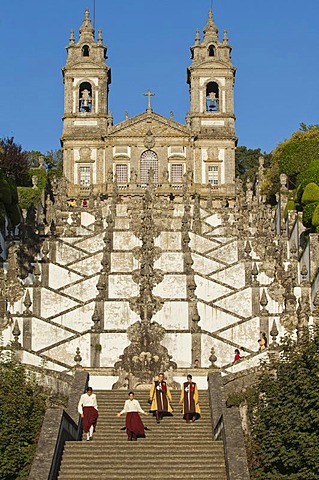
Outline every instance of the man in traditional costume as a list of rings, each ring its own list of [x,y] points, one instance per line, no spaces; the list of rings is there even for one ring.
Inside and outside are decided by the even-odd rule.
[[[193,422],[200,418],[200,414],[199,399],[197,384],[192,381],[192,375],[189,374],[187,377],[187,381],[183,383],[181,392],[180,401],[182,405],[182,410],[183,418],[188,424],[191,420]]]
[[[145,415],[149,415],[141,407],[139,401],[134,398],[134,394],[131,390],[129,393],[129,399],[125,401],[124,407],[121,412],[117,413],[116,417],[120,417],[122,414],[126,413],[126,430],[128,438],[128,441],[135,441],[139,438],[145,438],[144,426],[140,417],[139,412]]]
[[[171,405],[172,400],[171,393],[167,384],[164,380],[164,374],[159,372],[158,376],[158,380],[154,381],[151,387],[150,392],[150,396],[149,401],[150,405],[150,411],[156,418],[157,423],[161,423],[160,422],[164,416],[172,416],[173,409]]]
[[[81,395],[78,405],[78,411],[81,416],[82,420],[83,431],[87,434],[87,441],[92,440],[96,427],[98,416],[98,408],[96,396],[93,392],[92,387],[88,387],[87,392]]]

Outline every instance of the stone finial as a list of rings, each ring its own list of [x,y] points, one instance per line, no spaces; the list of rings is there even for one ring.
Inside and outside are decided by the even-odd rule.
[[[23,304],[26,308],[23,313],[24,315],[29,316],[32,314],[30,308],[32,304],[32,302],[30,296],[29,290],[27,290],[26,293]]]
[[[69,40],[70,44],[74,44],[75,42],[74,29],[71,29],[70,32],[70,36]]]
[[[94,28],[90,20],[89,15],[89,10],[87,7],[85,11],[85,16],[83,21],[81,25],[79,30],[81,39],[83,37],[88,37],[88,38],[93,40],[94,30]]]
[[[257,277],[259,273],[258,268],[256,262],[254,262],[253,265],[251,272],[252,278],[252,284],[254,285],[258,285],[259,282],[257,281]]]
[[[209,367],[210,369],[214,369],[218,367],[215,364],[216,360],[217,362],[217,357],[215,353],[215,349],[216,348],[212,347],[210,353],[209,361],[211,362],[211,363]]]
[[[103,43],[102,30],[103,29],[98,29],[98,43],[101,44]]]
[[[95,305],[94,312],[92,316],[92,320],[94,324],[92,328],[92,331],[97,332],[101,331],[100,330],[100,320],[101,320],[99,311],[97,302]]]
[[[273,322],[272,327],[270,331],[270,336],[272,337],[272,341],[270,345],[271,348],[277,348],[279,346],[276,340],[277,337],[279,332],[277,327],[276,322],[274,319]]]
[[[208,15],[208,19],[203,31],[205,39],[206,39],[208,35],[211,35],[212,37],[217,39],[218,31],[218,29],[214,22],[212,10],[210,8]]]
[[[267,306],[268,302],[268,301],[265,289],[263,287],[262,294],[260,300],[260,304],[262,307],[261,314],[267,314],[269,313],[267,309],[265,307]]]
[[[300,274],[302,278],[302,283],[303,283],[307,282],[308,278],[308,270],[305,264],[304,263],[300,271]]]
[[[246,244],[244,250],[246,257],[250,257],[251,251],[252,251],[252,247],[250,241],[248,240],[247,239]]]
[[[17,319],[16,318],[12,332],[14,338],[14,342],[13,343],[15,348],[19,349],[21,346],[21,345],[18,339],[21,333]]]
[[[223,40],[223,45],[228,45],[228,33],[226,29],[224,29]]]
[[[200,34],[199,29],[196,29],[195,40],[195,45],[198,46],[200,45]]]
[[[82,368],[81,365],[82,358],[80,354],[80,349],[78,346],[76,349],[76,353],[74,357],[75,365],[76,363],[76,368]]]
[[[295,258],[297,254],[297,248],[295,240],[293,240],[290,247],[290,251],[292,258]]]

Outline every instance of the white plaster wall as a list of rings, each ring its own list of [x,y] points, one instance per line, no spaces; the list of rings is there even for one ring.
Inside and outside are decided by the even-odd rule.
[[[38,319],[33,317],[32,322],[32,349],[37,351],[42,349],[47,348],[51,345],[71,337],[73,334],[67,331],[49,323]]]
[[[167,333],[161,343],[167,348],[170,355],[172,355],[172,360],[176,362],[179,367],[190,367],[191,363],[191,333]]]
[[[138,269],[139,265],[139,262],[134,258],[132,253],[130,252],[112,252],[111,255],[111,271],[115,273],[118,272],[130,272],[133,270]]]
[[[113,301],[109,301],[104,303],[104,325],[106,330],[115,329],[127,329],[131,325],[140,319],[138,315],[130,309],[128,301],[119,301],[117,302]]]
[[[73,339],[68,342],[51,349],[43,353],[58,361],[64,362],[70,365],[75,365],[74,356],[75,356],[77,347],[79,347],[82,360],[81,364],[84,366],[90,366],[90,334],[86,334],[86,335],[79,337]]]
[[[56,245],[56,262],[61,264],[62,265],[66,265],[77,260],[79,260],[85,256],[86,255],[71,246],[66,244],[67,243],[59,242]]]
[[[165,272],[183,272],[184,268],[183,259],[183,253],[175,252],[163,252],[160,258],[155,262],[154,267],[162,270]]]
[[[78,332],[82,332],[88,330],[93,326],[92,317],[94,311],[95,305],[95,301],[80,306],[76,309],[69,312],[64,313],[54,318],[55,323],[72,329]]]
[[[126,333],[119,333],[115,334],[109,333],[110,334],[105,334],[101,336],[100,343],[102,347],[100,359],[101,366],[106,367],[113,367],[115,362],[119,361],[119,356],[122,355],[124,350],[130,343],[127,337]]]
[[[165,275],[163,281],[154,288],[153,291],[154,295],[157,295],[163,298],[175,298],[186,299],[186,275]]]
[[[174,330],[183,329],[188,329],[188,302],[179,301],[168,301],[170,302],[165,302],[161,310],[154,315],[152,320],[157,322],[162,325],[166,329],[176,329]]]
[[[76,272],[82,273],[86,275],[92,275],[98,273],[100,273],[102,268],[101,262],[103,254],[99,253],[80,261],[72,264],[71,267],[72,269],[78,271]]]
[[[63,311],[76,306],[79,305],[79,302],[74,301],[55,292],[42,287],[41,292],[41,316],[45,318],[53,316],[57,316]]]
[[[211,281],[206,278],[202,277],[198,275],[195,275],[195,282],[197,286],[195,292],[198,298],[210,302],[224,295],[229,294],[232,290],[228,288],[213,281]]]
[[[236,323],[242,319],[238,317],[225,312],[217,308],[208,305],[202,302],[198,302],[197,305],[199,314],[201,319],[199,324],[203,330],[210,332],[215,332]]]
[[[81,279],[82,277],[60,266],[50,263],[49,266],[49,284],[50,288],[57,289]]]
[[[164,250],[175,251],[179,251],[181,248],[181,232],[161,232],[159,236],[155,238],[154,244]]]
[[[104,246],[103,237],[104,237],[104,233],[99,233],[95,235],[76,243],[76,246],[90,253],[95,253],[102,250]]]
[[[131,275],[119,275],[121,274],[115,275],[109,275],[109,299],[115,299],[119,298],[120,299],[132,297],[137,296],[139,292],[139,288],[137,284],[133,282]]]
[[[113,249],[116,250],[132,250],[134,247],[143,245],[142,244],[142,242],[134,235],[130,232],[129,231],[125,231],[119,232],[115,231],[113,234]]]
[[[61,291],[79,301],[85,302],[89,300],[95,299],[98,294],[98,291],[96,287],[99,279],[98,275],[90,278],[82,281],[72,286],[60,290]]]

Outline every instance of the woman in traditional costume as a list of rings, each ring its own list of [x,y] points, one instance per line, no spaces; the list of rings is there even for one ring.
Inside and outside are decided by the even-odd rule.
[[[128,441],[135,441],[139,438],[145,438],[144,426],[139,414],[141,413],[145,415],[149,415],[141,407],[139,401],[134,398],[134,393],[129,391],[129,399],[125,401],[124,407],[122,411],[116,414],[117,417],[119,417],[126,412],[126,430],[128,438]]]
[[[193,422],[200,418],[200,414],[199,399],[197,384],[192,381],[192,375],[189,374],[187,377],[187,382],[183,383],[181,392],[180,401],[182,405],[182,410],[183,418],[188,424],[191,420]]]
[[[98,408],[96,396],[93,392],[92,387],[87,387],[87,392],[81,395],[78,406],[78,411],[81,416],[82,420],[83,431],[87,434],[87,441],[92,440],[96,427],[98,416]]]
[[[158,376],[158,380],[154,381],[150,390],[150,396],[149,400],[150,406],[150,411],[156,418],[157,423],[160,423],[164,416],[172,416],[173,409],[171,405],[172,401],[171,393],[167,384],[164,380],[164,374],[159,372]]]

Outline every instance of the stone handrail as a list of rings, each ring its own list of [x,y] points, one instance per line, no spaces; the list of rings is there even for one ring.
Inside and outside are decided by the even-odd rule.
[[[237,407],[227,408],[226,403],[221,373],[217,371],[208,373],[208,385],[211,410],[214,434],[214,439],[223,441],[224,446],[227,480],[250,480],[245,446],[239,410]]]
[[[77,407],[80,396],[86,389],[89,376],[87,372],[81,371],[76,371],[72,382],[67,409],[57,408],[51,408],[46,411],[40,434],[36,451],[29,476],[29,480],[57,480],[65,442],[71,440],[76,441],[81,439],[82,433],[82,423],[77,410]]]

